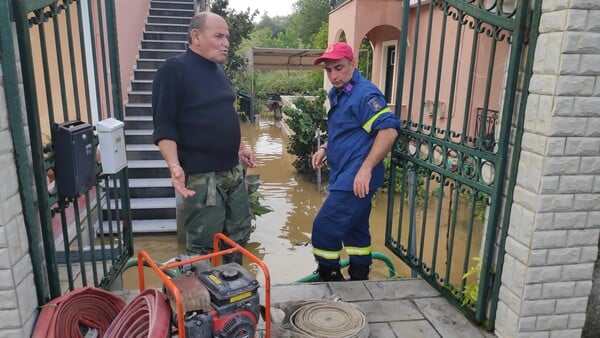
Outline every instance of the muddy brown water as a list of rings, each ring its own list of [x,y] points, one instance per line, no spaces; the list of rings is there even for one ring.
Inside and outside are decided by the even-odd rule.
[[[316,265],[311,251],[310,238],[312,222],[327,194],[324,190],[319,191],[317,184],[306,181],[298,175],[292,165],[293,156],[287,153],[288,138],[281,126],[268,119],[262,119],[253,124],[241,123],[243,140],[254,149],[256,156],[256,167],[249,170],[249,174],[260,174],[261,183],[259,191],[263,196],[262,204],[270,207],[274,210],[254,220],[255,230],[252,234],[247,249],[267,265],[272,285],[293,282],[314,272]],[[164,262],[185,252],[184,244],[178,244],[175,233],[165,235],[134,235],[134,251],[145,250],[155,261]],[[410,276],[410,269],[385,247],[384,243],[387,197],[383,194],[379,194],[371,214],[372,249],[387,255],[395,267],[397,276]],[[374,260],[370,279],[384,279],[389,276],[387,265],[379,260]],[[125,289],[138,289],[138,276],[136,268],[125,270],[123,282]],[[264,281],[262,271],[255,263],[245,261],[244,266],[260,281]],[[146,285],[156,287],[161,284],[150,270],[146,268],[145,277]],[[465,236],[458,235],[455,244],[458,247],[464,246]]]

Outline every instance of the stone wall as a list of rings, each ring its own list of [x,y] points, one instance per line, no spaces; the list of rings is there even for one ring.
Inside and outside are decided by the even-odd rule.
[[[593,282],[594,263],[597,259],[600,222],[600,2],[592,0],[544,1],[540,27],[540,35],[535,53],[534,73],[530,85],[521,157],[510,222],[496,324],[496,334],[501,337],[580,337],[586,318],[586,309]]]
[[[5,85],[17,85],[13,83],[7,84],[4,75],[3,61],[9,53],[13,53],[17,49],[3,50],[0,43],[0,176],[1,180],[0,187],[0,337],[30,337],[37,315],[37,300],[33,273],[29,250],[28,239],[23,216],[23,210],[20,197],[19,184],[15,162],[13,144],[9,123],[9,116],[5,89]],[[11,64],[13,71],[18,71],[19,65]],[[7,38],[0,36],[0,41]],[[18,83],[19,87],[22,88],[22,83]],[[12,38],[14,42],[16,37],[8,37]]]

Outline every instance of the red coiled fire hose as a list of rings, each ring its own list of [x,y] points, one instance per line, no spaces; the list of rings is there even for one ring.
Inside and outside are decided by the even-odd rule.
[[[82,328],[97,330],[98,337],[116,338],[129,337],[138,337],[159,338],[167,337],[171,326],[170,321],[170,308],[161,291],[156,289],[148,289],[138,295],[126,306],[124,300],[114,294],[99,288],[91,287],[84,287],[65,294],[51,301],[43,307],[32,335],[33,338],[44,338],[85,337]]]
[[[67,293],[54,299],[45,305],[42,308],[32,335],[33,338],[49,338],[82,337],[81,326],[97,330],[101,337],[109,326],[125,306],[125,301],[117,296],[109,292],[99,288],[91,287],[84,287]]]
[[[156,289],[146,289],[132,300],[117,316],[113,321],[103,337],[108,338],[135,337],[160,338],[167,337],[170,330],[170,308],[163,293]]]

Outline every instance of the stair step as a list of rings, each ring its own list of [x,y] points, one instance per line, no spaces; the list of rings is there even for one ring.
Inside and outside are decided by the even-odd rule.
[[[153,144],[126,144],[126,151],[128,160],[161,160],[162,157],[157,146]]]
[[[130,198],[130,211],[132,219],[140,220],[141,219],[146,220],[155,219],[174,218],[176,217],[175,210],[175,205],[176,201],[174,196],[172,197],[148,198]],[[116,217],[119,211],[112,209],[111,208],[109,216],[109,211],[103,208],[104,219],[107,220],[111,219],[116,221]]]
[[[153,80],[141,80],[133,79],[131,83],[131,90],[134,91],[152,91]]]
[[[131,209],[141,210],[142,209],[164,209],[175,208],[175,198],[173,195],[172,197],[154,198],[136,198],[130,199],[130,203]]]
[[[141,220],[166,219],[176,219],[176,202],[175,197],[166,198],[162,198],[138,198],[130,199],[131,205],[131,213],[132,219]]]
[[[157,151],[159,150],[157,146],[153,144],[139,144],[135,145],[126,145],[126,151],[144,151],[148,152],[153,151]]]
[[[165,9],[186,10],[194,10],[194,3],[186,2],[164,1],[151,1],[151,7],[149,8],[158,9]]]
[[[152,129],[129,129],[124,131],[125,135],[139,136],[144,135],[152,135],[153,131]]]
[[[153,32],[182,32],[186,33],[188,32],[189,24],[190,19],[185,19],[189,22],[185,24],[167,23],[146,23],[145,28],[146,31]]]
[[[189,25],[191,18],[189,17],[178,17],[170,16],[172,17],[160,16],[156,16],[150,15],[149,17],[148,15],[146,22],[149,24],[178,24]]]
[[[185,51],[187,47],[187,41],[180,41],[160,40],[156,40],[144,39],[141,43],[141,49],[157,49],[178,50]]]
[[[128,94],[128,103],[131,104],[140,104],[142,103],[151,104],[152,98],[152,92],[150,91],[130,91]]]
[[[183,53],[185,50],[177,49],[143,49],[139,51],[139,59],[166,59],[174,57]]]
[[[188,41],[187,37],[187,33],[173,32],[152,32],[144,31],[143,35],[143,39],[148,40],[156,40],[179,41],[186,42]]]
[[[162,168],[167,169],[167,166],[165,161],[161,159],[162,160],[128,160],[128,165],[129,169],[137,169],[158,168]],[[165,176],[163,177],[167,177],[169,176]]]
[[[130,190],[132,188],[136,189],[139,188],[155,188],[172,187],[171,180],[170,178],[143,178],[141,179],[130,179],[128,182]]]
[[[125,144],[144,144],[153,143],[153,129],[124,129],[125,139]]]
[[[125,127],[124,128],[125,130],[132,129],[153,129],[153,118],[151,114],[147,115],[131,115],[127,114],[127,108],[126,110],[126,114],[124,118]]]
[[[137,116],[138,117],[149,117],[150,125],[152,125],[152,108],[150,102],[142,103],[134,103],[128,102],[125,106],[125,112],[126,116],[131,117]],[[154,127],[149,127],[152,128]]]
[[[157,69],[135,69],[134,72],[134,78],[138,80],[153,80]]]
[[[152,188],[171,187],[171,182],[170,178],[133,178],[128,180],[128,186],[130,189],[147,188]],[[109,180],[109,185],[108,183],[109,188],[118,187],[120,186],[120,181]]]
[[[162,178],[130,178],[128,181],[128,189],[135,189],[152,188],[150,189],[159,188],[172,188],[171,179],[166,177]],[[109,180],[108,188],[112,189],[116,187],[120,187],[120,181]],[[172,193],[162,197],[173,197],[175,192],[171,191]]]
[[[136,65],[137,69],[157,69],[164,63],[165,59],[139,59],[136,61]]]
[[[148,220],[132,220],[132,232],[135,234],[141,234],[164,233],[176,233],[177,229],[177,224],[176,219],[152,219]],[[110,230],[108,222],[104,222],[103,227],[104,233],[109,234]],[[116,233],[115,226],[113,223],[113,233]]]
[[[165,179],[169,182],[168,186],[145,187],[133,188],[129,187],[129,194],[130,198],[158,198],[171,197],[175,196],[175,191],[170,183],[171,179]],[[153,179],[147,178],[148,181]]]
[[[128,160],[128,173],[129,179],[136,178],[166,178],[170,177],[170,173],[168,167],[163,159],[156,159],[152,160]]]
[[[142,144],[130,144],[125,146],[128,147],[127,151],[127,155],[128,161],[140,161],[159,160],[163,159],[159,151],[157,147],[152,144],[147,144],[148,147],[152,146],[157,148],[156,150],[131,150],[130,151],[131,147],[140,146],[145,146]]]
[[[167,59],[183,53],[187,48],[187,32],[191,18],[194,14],[195,0],[151,0],[151,5],[139,51],[139,55],[128,95],[128,101],[125,105],[125,126],[126,150],[128,161],[128,183],[133,233],[155,233],[176,232],[177,228],[175,217],[175,194],[171,181],[169,169],[152,139],[153,127],[151,104],[152,86],[156,71]],[[119,216],[118,212],[103,210],[105,216],[111,216],[104,219],[115,219]],[[114,230],[109,229],[109,222],[104,222],[101,228],[107,233]],[[114,220],[113,227],[117,228]],[[113,186],[108,189],[117,188]]]
[[[149,8],[149,15],[153,16],[174,17],[186,17],[191,19],[192,18],[194,14],[194,10],[193,9],[189,10],[175,9],[153,8]]]

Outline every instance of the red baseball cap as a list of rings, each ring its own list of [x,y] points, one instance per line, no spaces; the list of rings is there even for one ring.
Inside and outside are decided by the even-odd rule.
[[[316,59],[315,58],[314,64],[317,65],[321,63],[326,60],[339,60],[345,58],[351,61],[354,59],[354,55],[352,49],[350,45],[344,42],[337,42],[327,47],[322,55]]]

